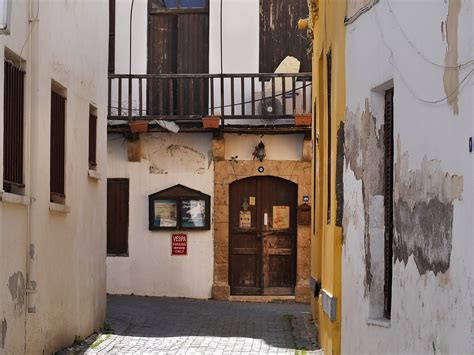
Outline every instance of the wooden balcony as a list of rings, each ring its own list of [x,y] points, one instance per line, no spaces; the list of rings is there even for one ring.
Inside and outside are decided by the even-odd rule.
[[[139,75],[117,74],[109,75],[108,88],[108,132],[127,131],[129,122],[140,120],[149,120],[149,130],[163,130],[157,121],[173,121],[184,131],[202,131],[202,118],[210,116],[220,117],[219,131],[243,131],[262,132],[281,131],[289,132],[298,131],[310,131],[310,126],[295,126],[295,115],[311,115],[311,73],[282,74],[272,73],[250,74],[147,74]]]

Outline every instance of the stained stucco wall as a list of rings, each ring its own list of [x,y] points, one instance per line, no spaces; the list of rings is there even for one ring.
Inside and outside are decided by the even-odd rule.
[[[213,163],[211,153],[211,144],[212,134],[193,134],[152,133],[141,135],[141,148],[142,158],[140,162],[128,162],[126,142],[121,135],[109,135],[108,144],[108,177],[113,178],[130,178],[129,225],[129,257],[107,257],[107,292],[114,294],[134,294],[139,295],[202,298],[210,297],[213,273],[213,257],[212,228],[208,231],[188,231],[188,256],[171,256],[171,232],[148,231],[148,195],[178,184],[203,192],[213,197]]]
[[[473,135],[472,79],[464,83],[458,93],[451,95],[473,66],[454,67],[473,58],[472,5],[469,1],[452,0],[445,2],[380,2],[346,28],[346,103],[344,161],[344,232],[342,266],[342,353],[471,353],[471,304],[473,205],[473,155],[468,153],[468,138]],[[384,90],[394,85],[394,135],[395,139],[394,192],[394,248],[391,321],[378,321],[383,307],[383,182],[382,178],[383,146]],[[423,101],[436,101],[448,95],[448,99],[434,105]]]
[[[105,130],[107,87],[107,21],[108,5],[104,2],[73,2],[41,1],[37,13],[37,1],[31,1],[32,11],[29,15],[30,2],[25,0],[12,1],[11,35],[0,35],[0,50],[2,55],[7,48],[25,59],[25,141],[24,145],[25,197],[3,194],[0,212],[0,353],[13,354],[51,353],[73,342],[76,335],[84,337],[103,325],[105,314],[105,219],[106,181],[93,179],[88,176],[88,122],[90,104],[96,106],[98,116],[97,155],[98,171],[104,178],[106,174],[105,154],[106,144]],[[66,181],[65,194],[70,213],[51,211],[49,188],[50,134],[50,97],[52,79],[61,84],[67,90],[65,177]],[[3,155],[3,98],[0,102],[0,160]],[[3,97],[3,69],[0,73],[0,97]],[[31,29],[28,20],[37,15]],[[27,296],[26,291],[28,287],[36,290]]]

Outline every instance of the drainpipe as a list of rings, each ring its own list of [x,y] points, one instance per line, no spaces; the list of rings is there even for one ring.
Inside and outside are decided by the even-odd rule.
[[[36,271],[35,239],[31,232],[31,204],[35,202],[32,196],[32,163],[31,159],[33,122],[36,121],[32,119],[33,113],[33,94],[38,95],[33,88],[33,73],[33,43],[35,39],[33,31],[39,16],[39,0],[36,1],[37,8],[35,16],[33,18],[33,6],[34,0],[29,0],[29,29],[30,33],[29,44],[29,57],[27,61],[27,74],[29,77],[27,90],[28,94],[28,117],[29,117],[27,134],[26,151],[27,155],[26,160],[28,165],[27,174],[26,196],[28,200],[27,213],[27,279],[27,284],[26,288],[27,298],[27,313],[36,313],[37,310],[36,305],[37,292]],[[25,341],[26,339],[26,324],[25,325]]]

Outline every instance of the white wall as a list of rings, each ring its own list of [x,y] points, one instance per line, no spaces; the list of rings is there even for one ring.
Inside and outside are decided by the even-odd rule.
[[[452,108],[444,101],[438,104],[429,104],[421,100],[435,101],[446,96],[443,82],[444,68],[429,63],[418,54],[417,50],[433,62],[444,65],[447,45],[440,30],[442,21],[446,21],[450,1],[413,2],[399,1],[381,1],[346,28],[346,102],[348,111],[360,118],[367,98],[378,129],[383,122],[383,95],[373,88],[393,79],[395,93],[394,102],[395,160],[407,152],[409,161],[401,169],[405,171],[410,170],[430,174],[432,184],[424,184],[425,191],[431,191],[432,197],[451,190],[454,209],[452,232],[452,246],[449,270],[435,274],[433,270],[421,272],[411,253],[406,262],[395,260],[393,271],[391,320],[382,326],[370,324],[370,294],[365,293],[364,280],[366,260],[364,233],[366,223],[376,226],[377,222],[365,220],[362,181],[356,178],[351,166],[345,164],[344,179],[344,238],[342,265],[342,353],[471,353],[471,294],[473,271],[472,255],[473,207],[474,200],[473,181],[474,155],[468,153],[468,136],[474,136],[472,76],[461,88],[459,95],[459,114],[455,115]],[[458,37],[459,63],[473,59],[472,5],[471,1],[462,1],[459,17]],[[442,174],[463,176],[462,196],[458,196],[451,189],[451,181],[445,186],[437,185],[438,172],[431,163],[434,159],[439,160]],[[472,65],[459,70],[460,81],[473,69]],[[395,180],[395,191],[401,191],[403,182]],[[424,170],[423,159],[427,159],[430,172]],[[431,246],[427,240],[423,252],[428,253]],[[407,42],[402,29],[412,43]],[[396,146],[400,138],[400,151]],[[382,239],[383,233],[375,233]],[[348,130],[346,121],[346,143]],[[447,240],[445,248],[450,248]],[[377,253],[374,247],[371,253]]]
[[[142,158],[140,162],[127,162],[127,143],[121,135],[109,135],[108,144],[108,178],[129,178],[130,183],[128,257],[107,257],[107,292],[114,294],[130,294],[156,296],[210,298],[213,278],[213,227],[207,231],[187,231],[188,239],[188,256],[171,256],[171,231],[163,232],[148,230],[148,195],[179,184],[198,190],[211,196],[211,209],[213,200],[214,188],[213,161],[210,153],[212,134],[193,134],[152,133],[141,135]]]
[[[38,18],[31,30],[28,19],[37,15],[37,1],[32,1],[33,11],[29,13],[29,0],[12,1],[11,35],[0,35],[0,53],[7,48],[26,59],[25,128],[25,198],[4,194],[0,207],[0,301],[0,335],[0,353],[13,354],[51,353],[73,342],[76,335],[84,337],[103,325],[105,314],[105,217],[106,187],[105,180],[98,181],[88,177],[88,120],[90,103],[97,107],[98,119],[97,153],[98,171],[105,178],[107,71],[107,20],[108,6],[106,2],[73,2],[41,1]],[[66,182],[66,203],[71,213],[50,211],[49,176],[50,146],[50,97],[52,79],[58,82],[67,89],[65,178]],[[3,98],[0,107],[0,143],[3,143]],[[3,69],[0,73],[0,97],[3,97]],[[27,286],[36,287],[36,292],[26,295]],[[0,144],[0,157],[3,156],[3,144]],[[6,196],[16,203],[5,202]]]

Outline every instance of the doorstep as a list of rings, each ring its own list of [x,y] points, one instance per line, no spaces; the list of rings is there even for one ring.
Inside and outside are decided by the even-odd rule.
[[[295,296],[293,295],[284,296],[278,295],[273,296],[271,295],[251,295],[253,296],[245,295],[229,295],[229,301],[234,302],[243,302],[266,303],[291,303],[295,302]]]

